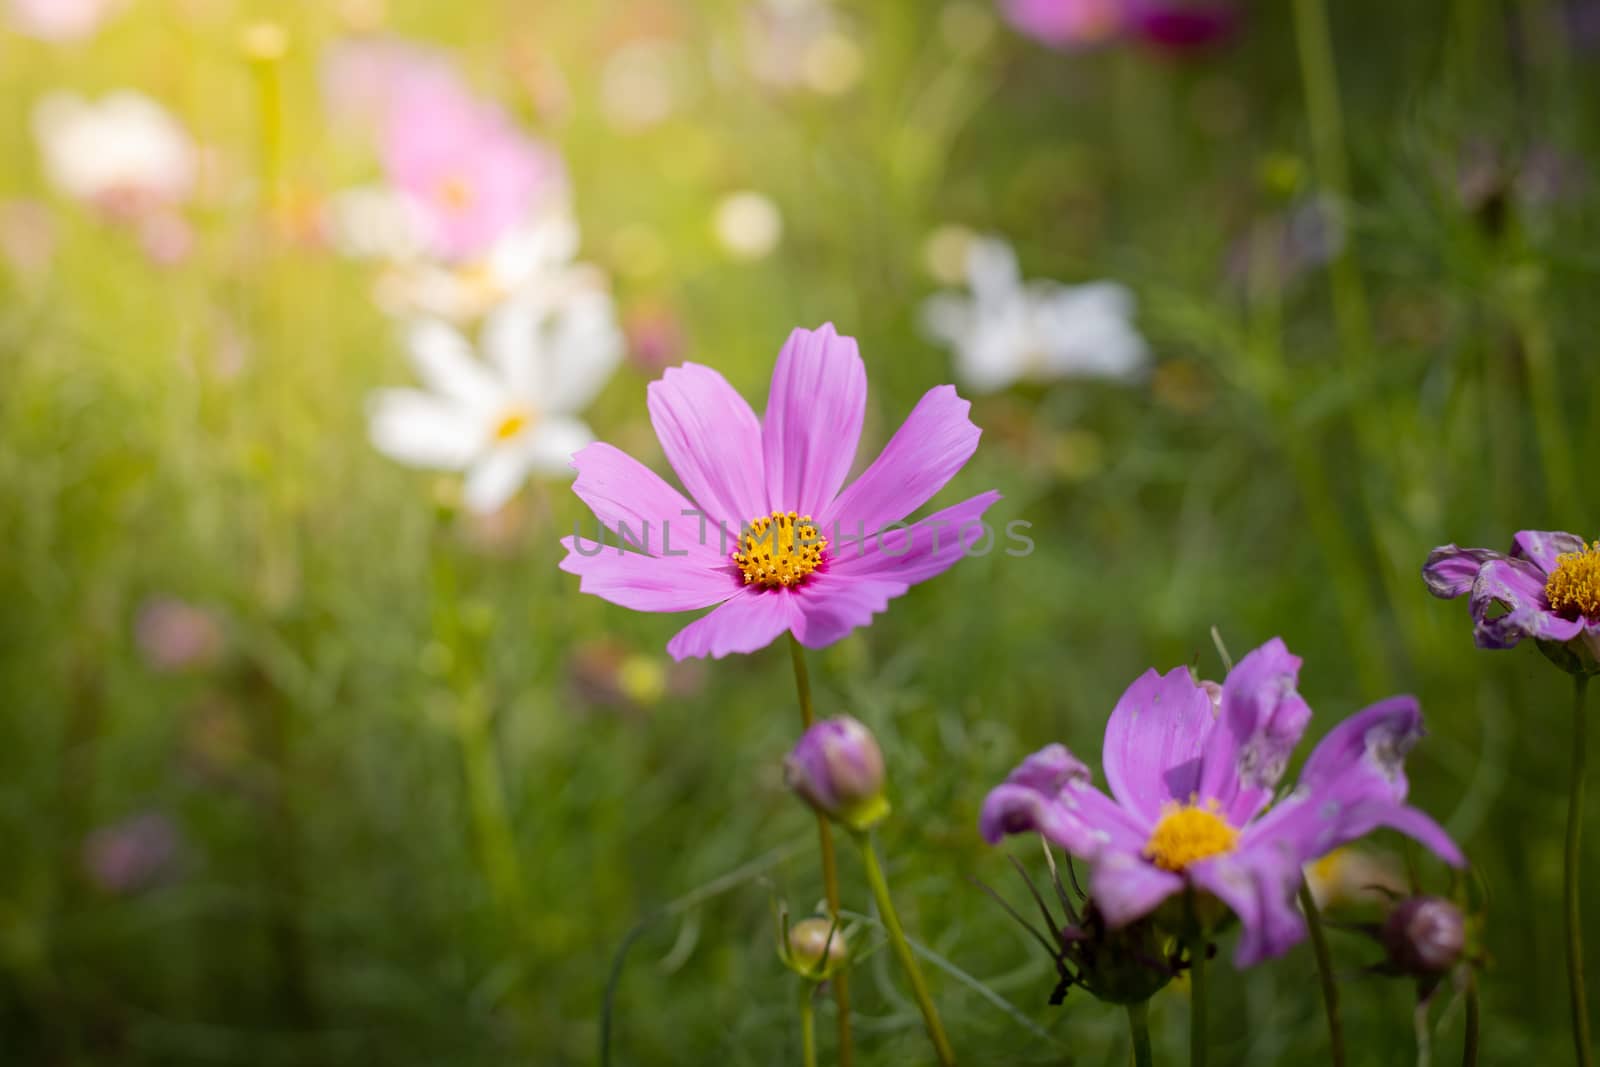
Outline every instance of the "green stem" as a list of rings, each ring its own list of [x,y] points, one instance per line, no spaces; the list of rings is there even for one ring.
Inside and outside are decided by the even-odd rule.
[[[1299,895],[1317,962],[1323,1000],[1329,1029],[1330,1061],[1335,1067],[1343,1067],[1345,1061],[1339,995],[1327,942],[1317,906],[1308,885],[1302,883]]]
[[[815,1036],[813,999],[816,989],[814,983],[802,981],[799,1003],[799,1011],[801,1030],[802,1056],[803,1067],[817,1067]]]
[[[1195,922],[1189,941],[1191,997],[1190,1030],[1190,1067],[1205,1067],[1207,1056],[1206,1034],[1207,1030],[1206,983],[1205,975],[1207,946],[1204,933]]]
[[[1132,1056],[1134,1067],[1152,1067],[1153,1061],[1148,1025],[1148,1000],[1128,1004],[1127,1009],[1132,1045]]]
[[[893,950],[911,985],[913,994],[923,1017],[924,1023],[940,1064],[946,1067],[955,1063],[954,1053],[946,1035],[918,964],[899,920],[870,835],[865,832],[855,832],[854,836],[861,850],[865,873],[879,910]]]
[[[1476,975],[1469,964],[1467,969],[1465,1030],[1462,1062],[1464,1067],[1476,1067],[1478,1060],[1480,1017],[1480,1006]]]
[[[1565,906],[1566,948],[1572,1030],[1577,1064],[1581,1067],[1590,1067],[1592,1060],[1582,949],[1579,885],[1586,757],[1586,725],[1584,705],[1588,678],[1584,675],[1574,675],[1572,759],[1565,846],[1564,899]]]
[[[853,1045],[848,974],[842,970],[829,979],[837,1010],[838,1056],[840,1067],[853,1067]],[[824,891],[830,917],[837,919],[841,907],[835,854],[830,820],[819,812],[817,817]],[[815,719],[809,675],[802,647],[796,638],[790,634],[790,649],[803,728],[809,728]]]

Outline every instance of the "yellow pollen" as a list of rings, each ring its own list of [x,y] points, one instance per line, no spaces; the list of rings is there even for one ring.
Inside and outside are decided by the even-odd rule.
[[[1143,855],[1156,866],[1169,871],[1180,871],[1195,862],[1233,851],[1239,833],[1217,813],[1214,801],[1208,806],[1168,804],[1147,843]]]
[[[496,440],[502,442],[511,440],[521,434],[532,423],[532,417],[529,413],[519,410],[511,410],[503,415],[495,425],[493,435]]]
[[[474,198],[474,191],[469,181],[463,177],[457,176],[446,179],[439,185],[439,194],[447,208],[459,212],[470,206]]]
[[[732,560],[740,568],[745,585],[756,585],[764,588],[791,587],[799,584],[818,567],[827,544],[810,516],[800,516],[795,511],[783,512],[774,511],[770,515],[752,519],[741,538],[739,550],[733,553]]]
[[[1600,541],[1595,541],[1591,547],[1559,555],[1556,568],[1548,575],[1545,591],[1551,610],[1566,617],[1583,616],[1590,619],[1600,619]]]

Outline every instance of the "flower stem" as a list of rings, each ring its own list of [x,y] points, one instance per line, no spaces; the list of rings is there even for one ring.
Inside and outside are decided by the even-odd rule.
[[[1581,1067],[1589,1067],[1592,1062],[1581,936],[1579,880],[1586,758],[1586,739],[1585,702],[1587,675],[1574,675],[1572,760],[1565,847],[1564,901],[1565,905],[1566,949],[1572,1029],[1577,1064]]]
[[[1480,1008],[1477,982],[1475,973],[1469,965],[1467,969],[1466,990],[1466,1007],[1465,1028],[1462,1063],[1464,1067],[1476,1067],[1478,1060],[1480,1017]]]
[[[838,1028],[838,1061],[841,1067],[853,1067],[853,1051],[848,974],[841,969],[830,981],[837,1010]],[[841,905],[838,884],[837,868],[830,822],[826,816],[819,813],[817,817],[824,891],[830,917],[837,919]],[[790,634],[790,649],[803,728],[809,728],[815,720],[809,676],[802,647],[796,638]]]
[[[1190,1067],[1205,1067],[1207,1056],[1206,1034],[1207,1028],[1205,961],[1207,947],[1203,930],[1195,923],[1189,940],[1191,997],[1190,1030]]]
[[[1132,1055],[1134,1067],[1152,1067],[1153,1063],[1148,1025],[1148,1000],[1128,1004],[1127,1009],[1132,1045]]]
[[[955,1063],[955,1057],[919,967],[897,915],[870,834],[857,831],[854,835],[861,850],[864,869],[879,910],[893,950],[909,981],[940,1064],[946,1067]]]
[[[803,1067],[817,1067],[817,1058],[816,1054],[813,1000],[816,988],[812,982],[802,982],[799,1003],[799,1013],[801,1029],[802,1057]]]
[[[1329,1033],[1330,1049],[1330,1063],[1337,1067],[1342,1067],[1345,1062],[1339,995],[1326,938],[1316,903],[1308,885],[1302,882],[1299,897],[1306,920],[1317,963]]]

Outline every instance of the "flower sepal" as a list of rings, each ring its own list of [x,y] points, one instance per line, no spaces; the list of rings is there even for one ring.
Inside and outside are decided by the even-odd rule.
[[[1600,674],[1600,659],[1584,636],[1565,642],[1542,640],[1537,643],[1540,651],[1546,659],[1563,671],[1574,676],[1592,677]]]

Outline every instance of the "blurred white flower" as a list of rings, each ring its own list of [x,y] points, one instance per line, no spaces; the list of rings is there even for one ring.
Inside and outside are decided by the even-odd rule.
[[[995,392],[1022,380],[1045,381],[1068,377],[1092,377],[1123,381],[1139,380],[1148,366],[1148,347],[1131,322],[1135,303],[1130,291],[1116,282],[1097,282],[1075,286],[1044,280],[1023,282],[1012,247],[999,238],[983,235],[968,244],[966,266],[970,293],[942,292],[931,296],[922,307],[923,327],[933,340],[953,348],[957,372],[969,387],[980,392]]]
[[[18,33],[38,39],[59,42],[82,40],[94,34],[107,19],[126,6],[126,0],[10,0],[7,6],[8,24]]]
[[[807,88],[822,95],[840,95],[855,87],[865,70],[865,55],[860,45],[846,30],[833,6],[823,0],[761,0],[746,7],[746,64],[753,77],[777,89]]]
[[[642,129],[664,121],[683,105],[689,91],[688,80],[689,60],[681,45],[669,39],[645,39],[622,45],[606,60],[601,77],[601,105],[606,116],[616,128],[626,131]]]
[[[726,195],[716,206],[713,222],[714,233],[726,252],[738,259],[754,260],[766,257],[777,247],[782,235],[782,217],[777,206],[770,198],[754,191],[743,191]]]
[[[65,195],[94,205],[119,219],[182,203],[191,195],[196,181],[197,155],[194,143],[182,125],[157,102],[135,91],[123,90],[93,102],[71,93],[53,92],[34,107],[33,124],[49,181]]]
[[[575,274],[566,288],[525,295],[497,308],[479,333],[485,358],[480,361],[464,334],[437,318],[413,324],[407,339],[410,357],[426,389],[388,389],[377,391],[370,406],[370,433],[376,448],[399,462],[425,468],[466,472],[463,501],[473,513],[490,513],[505,505],[530,474],[571,475],[570,456],[594,439],[588,426],[576,417],[603,387],[622,357],[623,341],[609,293]]]
[[[1334,850],[1315,862],[1306,865],[1304,870],[1305,880],[1319,909],[1325,909],[1374,903],[1381,904],[1410,895],[1405,873],[1398,859],[1390,853],[1345,846]]]

